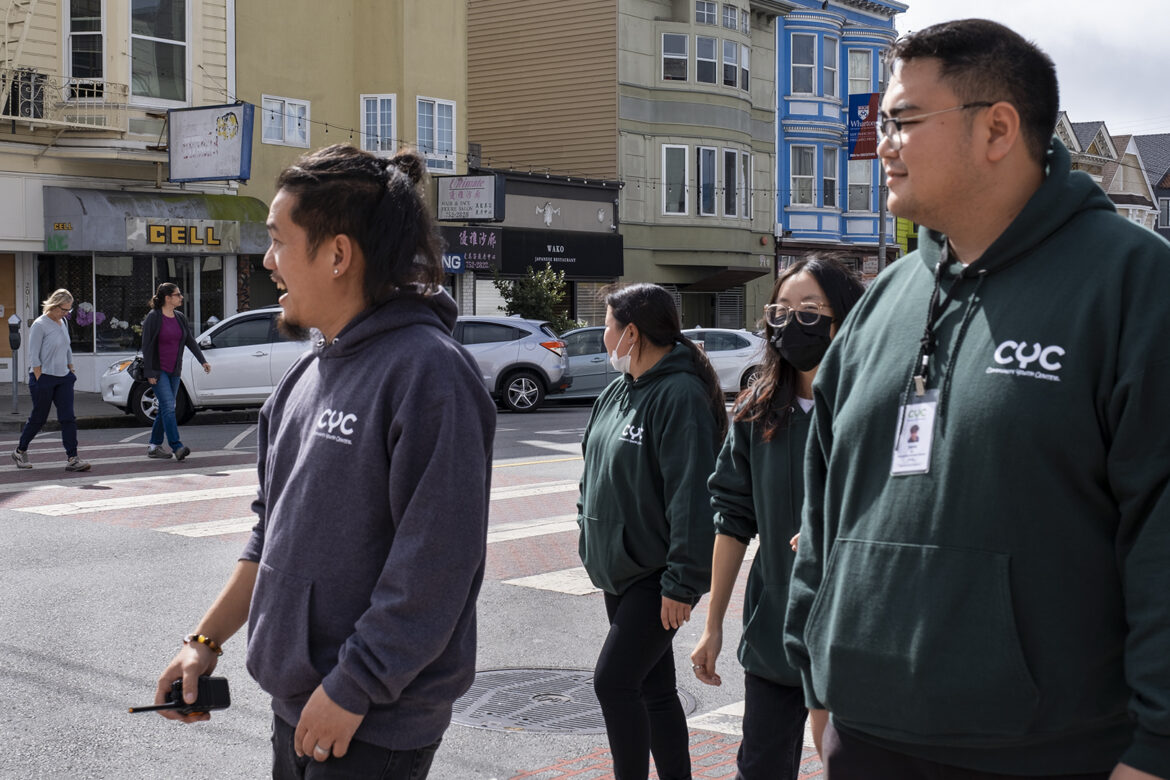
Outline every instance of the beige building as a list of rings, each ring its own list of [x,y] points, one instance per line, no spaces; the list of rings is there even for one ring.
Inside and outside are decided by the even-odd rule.
[[[273,183],[280,170],[305,152],[337,143],[349,143],[388,157],[405,144],[424,151],[432,175],[448,175],[466,172],[467,127],[466,58],[466,0],[335,0],[324,5],[314,0],[240,0],[237,6],[237,41],[238,98],[256,106],[256,129],[253,147],[252,178],[240,191],[269,204],[274,193]],[[276,296],[262,264],[262,254],[241,260],[239,291],[241,307],[273,304]],[[453,277],[447,280],[456,293],[459,282]]]
[[[752,324],[770,292],[774,255],[776,122],[775,19],[792,8],[790,3],[755,0],[712,2],[689,0],[538,0],[520,5],[512,0],[469,0],[468,45],[469,139],[485,169],[513,170],[565,180],[612,180],[620,187],[615,224],[624,241],[624,280],[662,283],[677,294],[685,325],[741,327]],[[583,276],[576,280],[584,290],[592,280]]]

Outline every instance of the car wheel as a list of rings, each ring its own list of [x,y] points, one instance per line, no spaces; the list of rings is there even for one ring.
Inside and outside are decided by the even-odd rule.
[[[148,382],[135,383],[131,391],[130,400],[130,411],[141,425],[152,426],[157,415],[158,410],[157,401],[153,388]],[[178,424],[187,424],[196,414],[184,389],[180,390],[176,406],[176,420]]]
[[[526,371],[522,371],[511,375],[504,382],[501,395],[501,401],[508,410],[519,413],[531,412],[539,408],[544,398],[544,389],[542,381],[536,374]]]
[[[755,382],[761,371],[761,366],[751,366],[744,374],[741,383],[741,388],[745,389]]]

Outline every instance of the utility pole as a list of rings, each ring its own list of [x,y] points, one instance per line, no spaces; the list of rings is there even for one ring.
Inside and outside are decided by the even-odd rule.
[[[879,273],[886,268],[886,244],[887,240],[886,227],[887,220],[886,201],[887,190],[884,183],[879,183],[879,222],[878,245],[878,265]],[[881,173],[881,168],[879,165],[879,173],[880,181],[884,181],[884,177]]]

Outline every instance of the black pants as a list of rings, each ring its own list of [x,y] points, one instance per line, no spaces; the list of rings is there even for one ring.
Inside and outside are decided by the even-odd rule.
[[[596,665],[594,685],[604,718],[613,761],[615,780],[645,780],[649,773],[649,754],[653,755],[660,780],[690,780],[689,736],[685,715],[677,693],[672,643],[676,630],[663,629],[660,615],[662,602],[660,580],[657,574],[638,581],[619,597],[605,593],[605,603],[610,623],[610,629]]]
[[[1046,776],[1027,776],[995,774],[946,765],[884,749],[853,736],[837,731],[830,721],[825,730],[822,742],[824,766],[828,780],[1029,780],[1108,780],[1110,772]]]
[[[31,371],[29,377],[29,388],[34,406],[24,427],[17,448],[25,452],[47,419],[51,406],[55,406],[61,429],[62,439],[67,457],[76,457],[78,444],[73,390],[77,378],[71,371],[62,377],[42,373],[39,381]]]
[[[309,754],[297,757],[293,745],[295,729],[274,714],[273,723],[273,780],[426,780],[439,743],[413,750],[395,751],[352,739],[344,757],[331,757],[322,762],[315,761]]]
[[[743,737],[738,751],[736,780],[797,780],[803,751],[804,726],[808,716],[802,688],[783,685],[750,673],[745,673],[745,702],[743,724]]]

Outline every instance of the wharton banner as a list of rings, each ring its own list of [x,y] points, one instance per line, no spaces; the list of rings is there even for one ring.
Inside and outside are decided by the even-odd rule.
[[[877,159],[877,124],[881,93],[862,93],[850,95],[847,122],[849,160],[868,160]]]

